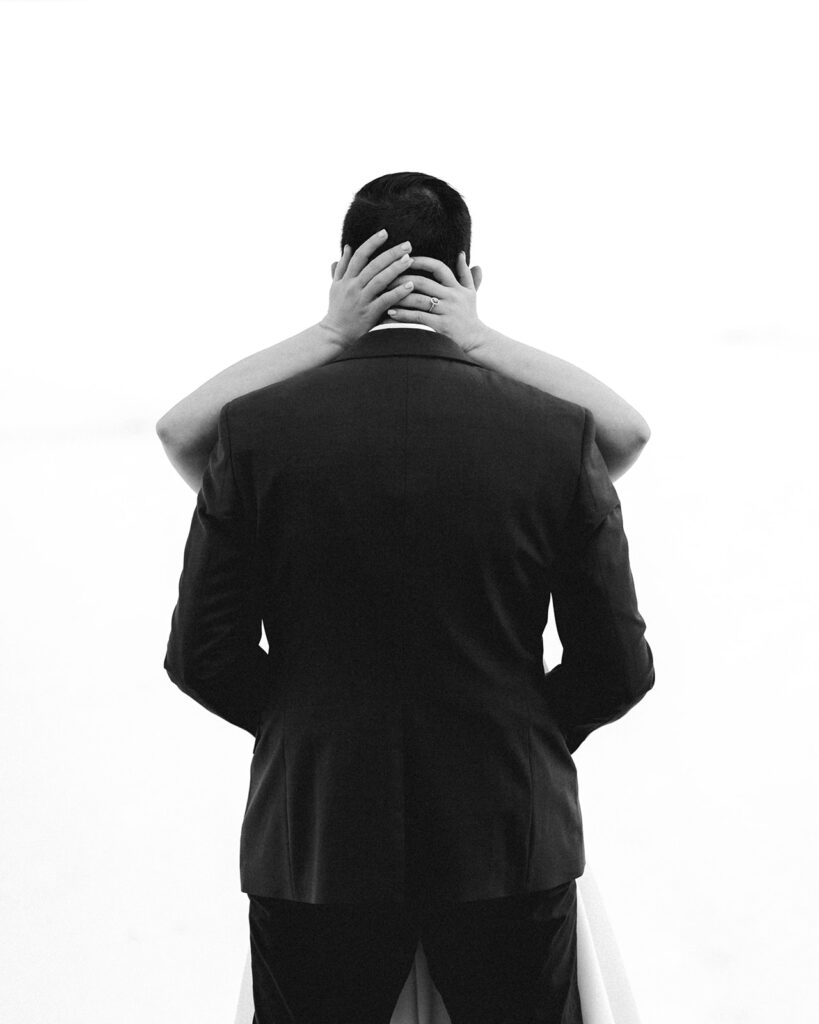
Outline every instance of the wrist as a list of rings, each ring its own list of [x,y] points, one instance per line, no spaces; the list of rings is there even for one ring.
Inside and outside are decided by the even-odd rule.
[[[340,350],[342,350],[351,343],[347,334],[325,316],[317,325],[324,338]]]
[[[491,346],[494,338],[498,334],[478,319],[470,330],[468,342],[462,346],[465,354],[479,357],[481,350]]]

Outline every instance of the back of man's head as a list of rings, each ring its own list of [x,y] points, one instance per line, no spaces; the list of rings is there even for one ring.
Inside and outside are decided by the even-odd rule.
[[[361,244],[383,227],[389,232],[386,241],[372,256],[408,239],[412,244],[412,254],[439,259],[457,273],[458,253],[464,250],[468,264],[470,257],[471,233],[471,219],[469,211],[461,195],[444,181],[421,172],[399,172],[381,176],[364,185],[356,194],[345,216],[342,230],[341,249],[348,243],[354,252]],[[432,277],[426,272],[412,270],[413,274]]]

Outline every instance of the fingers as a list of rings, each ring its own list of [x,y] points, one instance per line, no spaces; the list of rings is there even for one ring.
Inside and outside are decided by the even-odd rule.
[[[465,253],[461,252],[458,257],[457,266],[457,277],[461,285],[474,291],[475,289],[473,277],[468,266]]]
[[[440,327],[440,318],[436,318],[434,314],[429,314],[419,310],[406,309],[400,307],[391,309],[389,315],[390,320],[394,322],[417,323],[436,329],[436,319]]]
[[[430,257],[420,256],[415,255],[413,261],[413,268],[417,270],[422,270],[431,272],[436,280],[443,285],[450,287],[457,285],[459,282],[449,267],[441,261]]]
[[[380,291],[388,287],[399,288],[406,283],[412,283],[414,291],[419,293],[423,296],[435,296],[440,299],[447,297],[447,288],[424,276],[417,276],[410,272],[406,272],[406,268],[399,260],[398,271],[401,275],[393,280],[395,272],[391,267],[372,280],[371,287],[373,300],[377,297],[376,287]]]
[[[368,263],[373,253],[383,244],[387,237],[387,233],[386,228],[373,235],[358,247],[353,254],[348,265],[349,274],[352,276],[358,275]]]
[[[423,294],[419,294],[414,290],[402,293],[399,297],[398,308],[413,310],[420,310],[424,312],[430,312],[430,296]],[[440,318],[440,314],[443,307],[438,305],[436,315]]]
[[[412,261],[407,252],[400,257],[371,279],[362,291],[363,296],[369,301],[378,297],[386,288],[394,285],[396,277],[410,267]],[[408,278],[402,278],[402,284],[407,282]],[[364,275],[359,275],[360,281]]]
[[[413,286],[411,282],[405,282],[383,294],[373,301],[373,308],[380,318],[392,306],[404,299],[410,294]]]
[[[351,247],[346,244],[343,248],[341,257],[335,268],[333,279],[336,281],[342,278],[349,264],[351,253]]]
[[[395,269],[395,274],[406,268],[410,262],[409,256],[412,244],[406,241],[381,253],[370,261],[358,276],[359,281],[364,288],[384,271]],[[392,279],[388,278],[382,280],[382,287]]]
[[[424,276],[416,275],[411,272],[406,272],[396,279],[395,284],[397,285],[406,282],[412,282],[414,286],[415,291],[424,295],[435,296],[441,299],[447,297],[447,288],[436,281]],[[415,270],[415,260],[419,259],[415,257],[413,261],[412,270]]]

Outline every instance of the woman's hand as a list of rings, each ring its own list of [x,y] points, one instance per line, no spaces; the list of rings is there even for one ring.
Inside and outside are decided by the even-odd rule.
[[[330,290],[329,309],[321,324],[333,334],[335,340],[343,347],[350,345],[378,323],[389,308],[412,290],[412,283],[403,282],[394,288],[395,279],[413,263],[409,253],[412,245],[407,241],[391,248],[371,259],[372,254],[383,245],[388,233],[383,229],[365,241],[353,254],[350,245],[345,245],[340,261],[335,265],[333,283]]]
[[[415,256],[412,269],[432,272],[434,280],[420,276],[403,276],[398,280],[411,282],[414,286],[412,293],[401,298],[388,313],[393,322],[419,323],[430,327],[448,336],[466,352],[478,343],[484,326],[478,318],[476,308],[477,285],[480,281],[480,268],[469,269],[464,252],[460,253],[457,262],[458,277],[444,262],[429,257]],[[430,298],[437,298],[438,302],[431,308]]]

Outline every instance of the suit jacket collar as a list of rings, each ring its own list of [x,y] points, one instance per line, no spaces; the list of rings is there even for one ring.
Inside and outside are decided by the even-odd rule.
[[[472,365],[480,365],[468,357],[454,341],[440,332],[418,330],[413,328],[392,327],[382,330],[373,330],[360,337],[330,362],[337,362],[352,359],[391,356],[408,355],[456,360]]]

